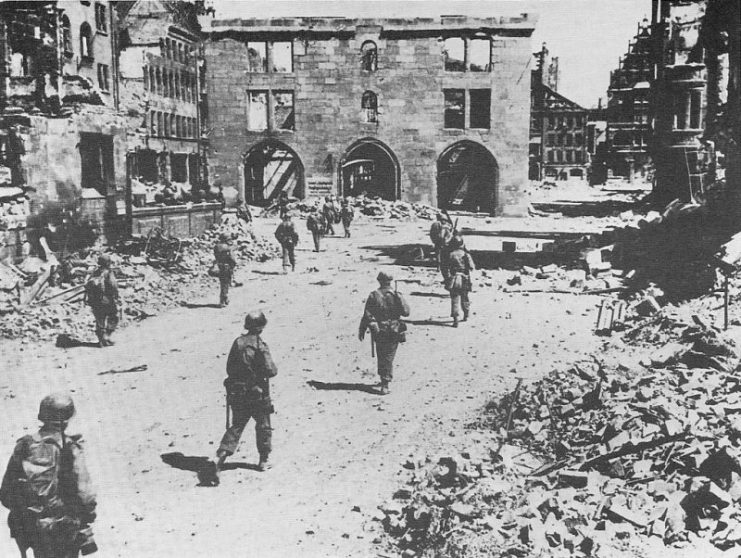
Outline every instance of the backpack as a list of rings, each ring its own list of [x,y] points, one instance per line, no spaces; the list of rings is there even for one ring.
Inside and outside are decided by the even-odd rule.
[[[40,516],[48,516],[63,515],[63,504],[60,492],[60,474],[65,451],[53,437],[40,438],[36,436],[28,436],[25,440],[25,453],[20,468],[24,477],[16,479],[16,485],[13,490],[16,500],[15,505]]]
[[[91,306],[96,306],[101,304],[104,302],[105,294],[105,278],[103,273],[98,275],[95,275],[89,279],[85,285],[85,289],[87,304]]]

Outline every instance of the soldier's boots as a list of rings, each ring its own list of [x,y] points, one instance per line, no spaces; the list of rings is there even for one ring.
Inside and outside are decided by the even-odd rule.
[[[272,464],[269,461],[268,456],[260,456],[260,458],[259,462],[257,466],[258,471],[263,472],[264,472],[272,468]]]
[[[463,316],[463,317],[462,321],[466,322],[468,320],[469,316],[469,311],[464,311]]]
[[[381,383],[378,391],[380,395],[386,395],[390,393],[389,382],[387,381],[381,381]]]
[[[459,326],[459,322],[458,318],[454,318],[453,323],[453,327],[456,328]]]

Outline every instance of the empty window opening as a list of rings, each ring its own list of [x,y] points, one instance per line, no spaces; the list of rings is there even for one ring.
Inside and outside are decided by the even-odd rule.
[[[92,31],[89,24],[85,21],[80,28],[80,50],[82,58],[93,58],[92,35]]]
[[[96,30],[103,33],[107,33],[107,15],[106,6],[97,2],[95,5],[95,14]]]
[[[491,44],[489,39],[472,39],[469,44],[470,70],[476,72],[486,72],[490,71],[491,53]]]
[[[377,97],[375,93],[371,91],[365,91],[362,96],[361,103],[361,107],[364,117],[366,123],[374,123],[378,122],[378,110]]]
[[[445,106],[444,111],[444,128],[461,129],[465,128],[465,90],[461,89],[449,89],[444,91]]]
[[[171,164],[171,182],[184,183],[188,182],[188,166],[187,164],[188,154],[173,153],[170,158]]]
[[[247,125],[247,129],[251,131],[259,131],[266,130],[268,126],[268,116],[267,91],[249,91],[247,95],[248,104]]]
[[[65,54],[71,55],[73,51],[71,28],[70,21],[67,15],[62,15],[62,30],[63,46]]]
[[[377,70],[377,58],[378,52],[376,43],[372,41],[365,41],[361,47],[361,70],[365,71],[374,72]]]
[[[263,42],[247,42],[248,64],[249,72],[263,73],[267,72],[267,43]]]
[[[271,44],[272,48],[272,72],[281,73],[289,73],[293,72],[293,47],[292,42],[287,41],[285,42],[274,42]]]
[[[94,188],[100,195],[104,196],[115,187],[114,180],[113,149],[113,141],[112,136],[108,135],[89,133],[81,133],[79,145],[81,160],[81,170],[82,188]]]
[[[273,91],[274,109],[274,120],[276,129],[287,130],[295,130],[294,95],[292,91]]]
[[[157,153],[153,150],[140,150],[137,154],[137,163],[139,178],[142,180],[150,182],[157,182],[159,178],[159,169],[157,159]]]
[[[97,64],[98,82],[98,86],[101,91],[108,91],[110,86],[109,75],[109,66],[105,64]]]
[[[457,37],[449,37],[444,40],[443,52],[444,56],[444,67],[446,71],[465,71],[465,42],[463,38]]]
[[[491,124],[491,89],[472,89],[470,92],[470,128],[490,129]]]

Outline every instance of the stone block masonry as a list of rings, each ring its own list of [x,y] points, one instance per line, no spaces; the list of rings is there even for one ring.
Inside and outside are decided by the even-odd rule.
[[[521,191],[527,179],[530,88],[528,61],[531,55],[530,38],[536,21],[530,17],[519,18],[382,20],[323,19],[319,18],[215,21],[206,42],[207,87],[212,127],[209,158],[213,177],[218,174],[224,187],[234,187],[248,200],[258,195],[270,196],[279,187],[280,163],[277,157],[263,167],[254,165],[254,154],[266,146],[288,152],[297,160],[304,186],[293,193],[311,194],[311,184],[331,182],[337,195],[350,195],[364,188],[380,195],[455,209],[459,203],[497,214],[520,214],[523,210]],[[489,41],[490,57],[485,71],[474,71],[467,57],[465,70],[446,69],[446,49],[450,38],[461,39],[469,57],[483,36]],[[287,110],[277,106],[275,92],[293,93],[293,121],[281,129],[278,117]],[[287,42],[293,56],[288,68],[272,71]],[[489,90],[489,107],[472,106],[472,90]],[[446,105],[446,90],[463,90],[463,106]],[[455,127],[446,127],[446,112],[462,111],[462,121]],[[482,111],[489,127],[471,128],[473,111]],[[477,198],[464,192],[484,188],[491,190]],[[263,68],[257,59],[264,50],[267,60]]]

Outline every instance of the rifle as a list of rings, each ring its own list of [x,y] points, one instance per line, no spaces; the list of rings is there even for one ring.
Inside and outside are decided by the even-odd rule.
[[[225,420],[226,426],[225,430],[229,430],[230,426],[230,409],[229,404],[228,391],[227,391],[225,396],[226,400],[226,422]]]
[[[371,354],[372,358],[375,358],[375,339],[373,331],[371,329],[370,333],[371,347]]]

